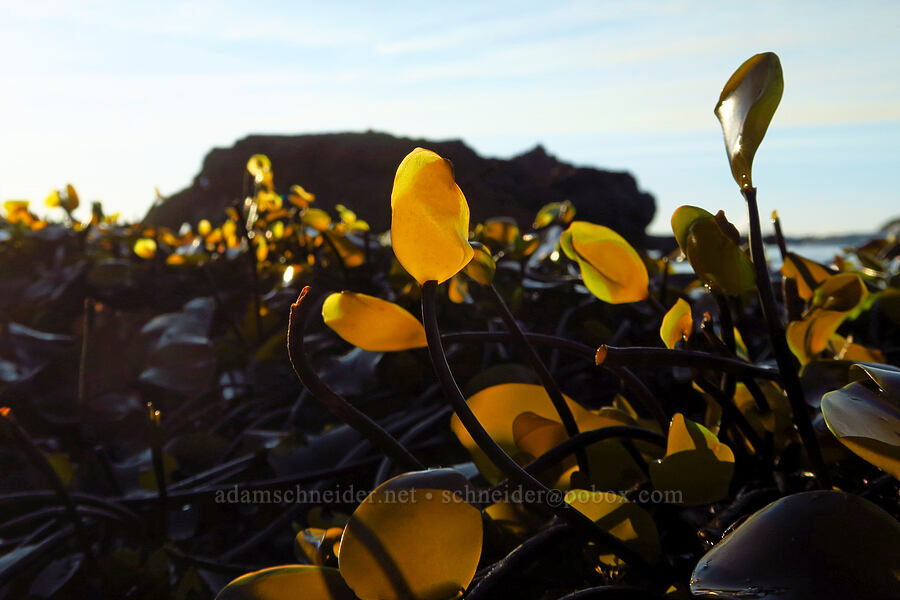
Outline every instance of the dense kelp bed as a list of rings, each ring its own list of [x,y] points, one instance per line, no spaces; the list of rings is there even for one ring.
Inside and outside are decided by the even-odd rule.
[[[71,218],[80,200],[72,186],[49,194],[59,219],[43,221],[23,202],[7,202],[0,223],[0,503],[0,597],[117,598],[441,598],[689,597],[690,593],[742,597],[889,597],[897,594],[900,408],[900,287],[897,239],[874,240],[819,265],[782,247],[785,267],[771,275],[761,259],[755,189],[748,185],[751,160],[780,97],[780,64],[767,53],[751,58],[726,85],[720,105],[736,94],[745,114],[720,113],[728,144],[732,127],[751,132],[729,157],[755,227],[746,249],[724,214],[682,206],[671,219],[680,250],[670,256],[650,256],[604,226],[578,221],[569,203],[547,205],[527,228],[503,217],[469,224],[467,198],[454,182],[452,167],[434,153],[415,148],[399,167],[394,184],[392,235],[376,233],[347,206],[330,215],[299,185],[276,191],[266,156],[249,157],[244,195],[224,214],[174,230],[122,223],[96,205],[86,223]],[[670,262],[687,258],[695,274],[674,275]]]

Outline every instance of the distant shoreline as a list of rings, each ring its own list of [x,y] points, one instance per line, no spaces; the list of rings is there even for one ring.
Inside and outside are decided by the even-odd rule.
[[[810,245],[831,245],[842,246],[846,245],[855,246],[861,245],[871,239],[886,235],[883,233],[870,232],[864,233],[837,234],[817,236],[813,235],[801,236],[787,236],[785,240],[787,245],[797,244]],[[667,253],[678,248],[674,236],[658,235],[647,234],[645,242],[646,249]],[[763,242],[768,245],[777,244],[774,235],[766,235]],[[741,241],[746,242],[746,237]]]

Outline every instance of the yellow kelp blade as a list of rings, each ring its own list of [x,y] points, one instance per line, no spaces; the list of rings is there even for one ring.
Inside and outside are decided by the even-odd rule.
[[[580,489],[574,489],[565,494],[565,501],[587,517],[596,522],[599,526],[619,539],[633,550],[640,553],[649,561],[653,562],[661,551],[658,531],[650,514],[642,508],[619,495],[611,492],[596,492]],[[611,566],[618,562],[615,556],[611,554],[598,557],[602,562]]]
[[[391,199],[392,216],[391,243],[397,259],[408,273],[421,284],[432,279],[443,283],[461,270],[472,259],[473,251],[468,242],[469,208],[464,195],[454,180],[452,165],[434,152],[417,147],[403,159],[396,172]]]
[[[340,571],[347,583],[362,600],[446,600],[457,597],[467,588],[475,574],[481,554],[483,533],[481,511],[463,500],[459,490],[467,484],[465,478],[448,468],[401,475],[380,485],[356,509],[345,529],[341,542],[339,559]]]
[[[364,350],[378,352],[404,350],[427,346],[424,327],[413,315],[398,305],[366,294],[344,291],[339,293],[334,293],[327,297],[323,305],[322,312],[325,324],[346,341]]]
[[[831,275],[824,279],[814,291],[811,306],[829,310],[850,312],[857,308],[868,296],[868,291],[861,277],[856,273],[840,273],[835,275]]]
[[[862,362],[881,363],[887,362],[884,355],[880,350],[854,343],[851,335],[847,338],[836,334],[828,341],[834,350],[836,359]]]
[[[288,196],[290,202],[299,208],[305,208],[315,200],[315,195],[307,191],[306,189],[299,185],[293,185],[290,189]]]
[[[327,230],[331,223],[331,217],[326,211],[315,208],[308,208],[301,214],[301,222],[306,225],[320,232]]]
[[[785,333],[789,347],[792,352],[802,364],[806,364],[815,358],[826,349],[829,342],[833,337],[840,326],[846,319],[848,315],[847,311],[814,310],[802,320],[790,322]]]
[[[517,383],[504,383],[482,389],[468,399],[469,406],[490,435],[509,455],[514,456],[521,452],[516,444],[514,427],[517,419],[521,414],[529,412],[543,419],[559,423],[560,419],[546,390],[541,385]],[[586,409],[569,398],[564,397],[581,432],[607,426],[633,424],[626,414],[617,411],[604,415],[596,414]],[[501,474],[473,440],[455,413],[451,419],[451,429],[464,447],[468,450],[481,473],[490,481],[498,481]]]
[[[261,179],[267,173],[271,171],[271,161],[266,155],[260,154],[254,154],[248,161],[246,167],[247,171],[255,178]]]
[[[216,596],[216,600],[292,600],[299,597],[309,600],[358,600],[343,579],[338,569],[308,565],[286,565],[268,568],[245,574],[226,585]]]
[[[660,335],[663,342],[668,349],[673,349],[678,341],[686,341],[692,333],[693,323],[690,304],[680,297],[676,302],[667,312],[663,318],[660,330]]]
[[[614,304],[640,301],[648,296],[648,275],[645,264],[631,245],[617,233],[610,228],[582,221],[574,221],[560,238],[560,246],[568,257],[578,263],[585,286],[598,298],[606,302]]]
[[[734,179],[741,188],[752,187],[752,164],[755,153],[765,134],[782,96],[784,86],[782,69],[778,56],[770,51],[755,55],[743,63],[725,84],[714,112],[721,123],[726,149]]]
[[[59,190],[55,189],[49,193],[45,199],[45,206],[53,208],[62,206],[62,202]]]
[[[144,259],[150,259],[154,257],[157,249],[157,244],[154,239],[142,238],[135,241],[133,249],[135,254]]]
[[[830,272],[822,265],[794,253],[788,253],[781,269],[781,274],[785,277],[794,279],[797,283],[798,295],[803,299],[808,301],[812,299],[813,295],[813,290],[830,275]]]

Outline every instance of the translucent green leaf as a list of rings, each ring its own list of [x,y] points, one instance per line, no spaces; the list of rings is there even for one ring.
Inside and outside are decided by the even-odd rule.
[[[739,294],[755,289],[755,273],[751,261],[733,238],[733,226],[725,220],[723,212],[713,215],[702,209],[691,206],[682,206],[677,209],[672,217],[672,230],[681,249],[697,275],[709,285],[716,287],[729,294]]]

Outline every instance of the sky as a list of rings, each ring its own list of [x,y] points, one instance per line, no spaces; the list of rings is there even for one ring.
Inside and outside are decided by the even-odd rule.
[[[762,50],[779,54],[786,79],[783,99],[755,159],[753,173],[763,217],[776,207],[790,235],[871,231],[900,213],[895,173],[900,173],[900,2],[653,2],[466,2],[213,2],[209,0],[136,2],[98,0],[0,1],[0,200],[29,199],[40,205],[49,191],[73,183],[84,201],[101,199],[106,211],[140,219],[154,199],[154,186],[167,196],[189,185],[210,148],[226,146],[250,133],[301,133],[375,130],[430,139],[462,139],[482,155],[508,158],[540,144],[560,159],[577,164],[632,172],[640,188],[655,196],[658,210],[649,231],[668,234],[670,214],[683,203],[719,210],[746,231],[745,206],[729,171],[720,128],[713,110],[724,82],[745,59]]]

